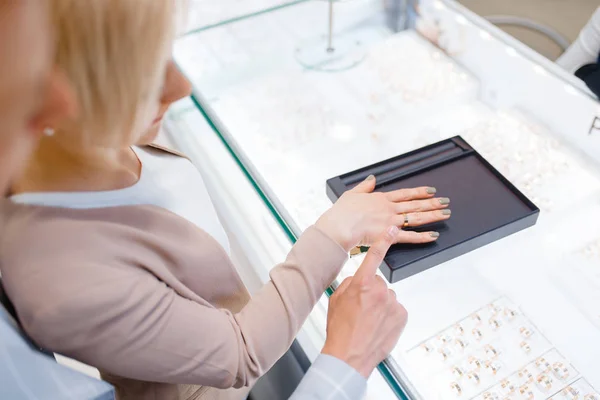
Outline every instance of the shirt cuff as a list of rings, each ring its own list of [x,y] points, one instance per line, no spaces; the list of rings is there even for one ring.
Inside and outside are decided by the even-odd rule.
[[[303,400],[307,399],[314,400],[328,399],[333,400],[361,400],[366,392],[367,380],[354,369],[344,362],[330,355],[321,354],[315,361],[307,372],[297,389],[289,400]]]

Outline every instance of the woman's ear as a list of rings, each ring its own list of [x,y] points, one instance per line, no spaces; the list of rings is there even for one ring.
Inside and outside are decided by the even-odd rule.
[[[75,92],[66,75],[58,68],[54,68],[50,76],[48,87],[45,93],[38,114],[32,119],[31,126],[34,132],[48,132],[48,129],[55,129],[63,119],[72,119],[77,117],[78,109]]]

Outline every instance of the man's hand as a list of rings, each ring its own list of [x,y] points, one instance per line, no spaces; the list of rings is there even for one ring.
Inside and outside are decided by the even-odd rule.
[[[387,287],[385,282],[376,272],[389,248],[395,242],[398,235],[398,227],[391,227],[370,249],[362,265],[353,277],[345,279],[330,299],[327,326],[327,338],[322,353],[333,356],[345,362],[367,378],[378,364],[388,355],[396,344],[407,322],[407,312],[403,306],[397,302],[395,292]]]

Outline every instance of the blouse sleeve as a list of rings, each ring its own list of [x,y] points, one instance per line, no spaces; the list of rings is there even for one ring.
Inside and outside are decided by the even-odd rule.
[[[137,380],[171,383],[204,385],[220,388],[249,386],[276,362],[290,346],[299,329],[326,288],[339,272],[348,257],[344,250],[314,226],[304,233],[283,262],[271,271],[271,279],[240,312],[235,314],[184,298],[143,268],[130,268],[121,263],[132,262],[126,254],[115,255],[115,265],[96,264],[87,251],[60,252],[49,245],[41,248],[36,258],[16,257],[12,266],[7,289],[16,306],[23,327],[38,345],[50,350],[79,360],[109,373]],[[39,257],[46,248],[47,257]],[[215,264],[202,268],[219,268]]]

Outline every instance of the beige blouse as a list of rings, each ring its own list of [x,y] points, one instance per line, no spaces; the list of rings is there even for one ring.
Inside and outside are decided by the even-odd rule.
[[[346,252],[316,227],[308,228],[283,262],[271,271],[271,280],[251,300],[226,252],[212,237],[183,218],[155,206],[127,206],[91,209],[73,209],[18,205],[6,202],[2,206],[4,228],[0,241],[0,267],[6,291],[13,302],[24,329],[39,346],[97,367],[102,371],[103,377],[117,387],[119,399],[243,399],[251,385],[283,355],[327,286],[331,283],[347,259]]]

